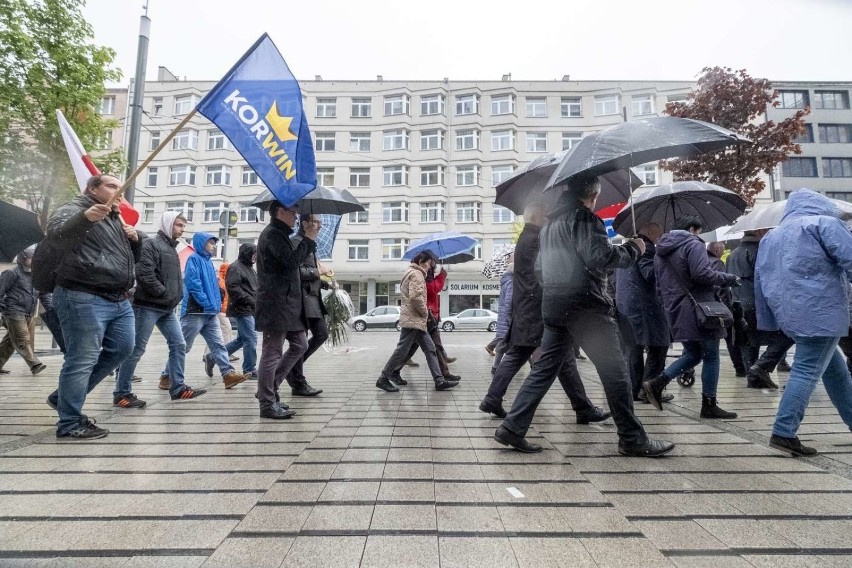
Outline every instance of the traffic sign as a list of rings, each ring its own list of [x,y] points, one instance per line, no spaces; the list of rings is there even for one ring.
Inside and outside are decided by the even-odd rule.
[[[236,212],[229,210],[225,210],[220,214],[219,219],[220,225],[225,228],[232,227],[236,224],[238,220],[238,216]]]

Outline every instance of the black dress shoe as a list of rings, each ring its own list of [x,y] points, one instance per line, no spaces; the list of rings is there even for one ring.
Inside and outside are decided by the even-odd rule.
[[[594,407],[593,409],[585,411],[578,412],[576,416],[576,424],[586,424],[600,422],[606,420],[611,416],[611,412],[605,411],[599,407]]]
[[[461,376],[448,373],[444,375],[444,378],[449,381],[454,381],[458,382],[461,380]]]
[[[787,438],[775,435],[771,435],[769,446],[782,451],[788,452],[793,456],[810,456],[818,453],[816,449],[814,448],[802,445],[798,437]]]
[[[311,397],[316,396],[324,391],[321,389],[316,389],[312,387],[306,383],[300,383],[290,389],[293,396],[307,397]]]
[[[621,455],[636,457],[656,457],[661,456],[673,450],[675,446],[672,442],[661,440],[657,440],[647,439],[644,443],[628,446],[620,444],[618,450]]]
[[[451,389],[458,385],[458,381],[449,380],[443,379],[445,378],[435,379],[435,391],[442,391]]]
[[[495,405],[483,399],[478,408],[483,412],[491,414],[501,419],[506,417],[507,413],[501,404]]]
[[[388,377],[390,381],[396,385],[398,385],[403,386],[408,384],[408,381],[404,379],[398,374],[393,374]]]
[[[787,361],[783,360],[776,365],[776,370],[780,372],[784,372],[787,373],[791,372],[791,367]]]
[[[646,396],[647,401],[659,410],[662,410],[663,396],[663,391],[666,385],[666,383],[662,377],[657,377],[643,383],[643,390]]]
[[[499,443],[505,446],[509,446],[520,452],[527,453],[537,453],[542,451],[543,447],[537,444],[528,442],[525,438],[518,435],[510,431],[501,425],[496,431],[493,438]]]
[[[398,392],[400,389],[395,385],[387,378],[381,376],[376,383],[376,387],[380,389],[384,390],[388,392]]]
[[[273,419],[277,420],[288,419],[292,417],[295,413],[294,411],[287,410],[277,404],[269,407],[262,407],[259,414],[261,418]]]

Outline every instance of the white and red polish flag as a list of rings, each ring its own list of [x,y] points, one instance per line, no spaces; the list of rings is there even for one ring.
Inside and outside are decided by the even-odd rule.
[[[56,112],[61,134],[81,192],[85,190],[86,185],[90,177],[101,173],[85,150],[76,134],[61,111],[57,109]],[[140,214],[127,200],[122,197],[119,206],[119,211],[124,221],[129,224],[134,226],[139,222]]]

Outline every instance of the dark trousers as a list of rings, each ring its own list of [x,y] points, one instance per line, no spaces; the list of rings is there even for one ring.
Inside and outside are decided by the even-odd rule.
[[[504,337],[497,340],[497,343],[494,349],[494,361],[492,365],[491,372],[492,378],[495,373],[501,362],[505,353],[509,348],[507,338]]]
[[[278,393],[280,385],[288,375],[295,364],[302,358],[308,347],[305,330],[293,331],[263,331],[263,340],[260,360],[258,366],[258,386],[257,397],[262,408],[270,407],[280,399]],[[285,340],[290,343],[285,353],[283,348]]]
[[[537,408],[549,389],[564,361],[565,353],[572,350],[574,344],[579,345],[592,361],[600,377],[621,443],[626,445],[643,444],[647,437],[641,423],[634,413],[632,391],[621,351],[618,328],[614,319],[607,315],[591,312],[582,312],[557,325],[545,323],[542,345],[542,356],[523,384],[502,426],[521,437],[526,435]]]
[[[758,366],[768,373],[773,372],[780,361],[785,358],[787,352],[795,343],[790,337],[779,331],[774,334],[766,349],[754,364]]]
[[[409,328],[403,328],[400,333],[400,337],[397,345],[386,364],[381,374],[381,378],[387,378],[398,372],[405,363],[410,357],[412,345],[418,346],[423,352],[425,356],[427,364],[434,380],[442,379],[443,375],[438,360],[434,343],[428,332],[421,330]]]
[[[846,358],[846,365],[852,375],[852,329],[850,329],[850,334],[845,337],[841,338],[839,342],[839,346],[841,350]]]
[[[308,347],[301,359],[298,360],[287,377],[288,384],[292,387],[307,382],[303,370],[304,362],[322,346],[328,338],[329,333],[325,318],[308,318],[308,326],[312,336],[308,342]]]
[[[634,399],[639,394],[642,389],[642,383],[647,380],[654,378],[660,375],[665,368],[666,358],[669,346],[651,346],[631,345],[627,346],[626,360],[633,391]],[[645,351],[647,348],[647,356]]]
[[[46,310],[41,316],[43,322],[48,328],[61,352],[64,354],[66,350],[65,347],[65,343],[58,317],[55,309]]]
[[[450,374],[448,366],[447,354],[443,346],[439,326],[427,332],[434,346],[438,364],[440,369],[441,375],[445,377]],[[403,363],[403,364],[412,358],[419,348],[418,343],[414,342],[409,348],[408,357]],[[398,374],[401,369],[402,365],[395,370],[394,374]]]
[[[741,348],[735,344],[732,326],[727,329],[727,334],[724,339],[728,353],[737,374],[745,374],[747,367],[745,367]]]

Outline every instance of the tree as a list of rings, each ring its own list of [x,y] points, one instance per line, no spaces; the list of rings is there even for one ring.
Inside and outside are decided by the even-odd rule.
[[[112,49],[92,44],[93,31],[82,15],[83,0],[6,0],[0,4],[0,144],[0,195],[8,199],[24,199],[45,225],[51,211],[60,199],[76,194],[78,189],[58,128],[55,111],[61,109],[84,145],[93,149],[117,123],[103,120],[99,113],[106,83],[120,80],[121,72],[112,65],[115,53]],[[100,162],[110,168],[120,164],[120,150],[100,157]]]
[[[673,172],[676,180],[701,180],[716,184],[739,193],[752,206],[754,199],[766,186],[759,173],[771,175],[774,167],[787,159],[790,154],[801,154],[801,148],[794,140],[805,132],[805,116],[811,112],[809,108],[799,110],[791,117],[779,123],[762,119],[768,106],[779,107],[778,94],[767,79],[755,79],[742,70],[719,67],[703,69],[696,88],[688,95],[687,100],[667,103],[665,112],[672,116],[702,120],[731,130],[752,140],[752,144],[740,145],[717,154],[706,154],[687,159],[674,159],[661,162],[662,167]]]

